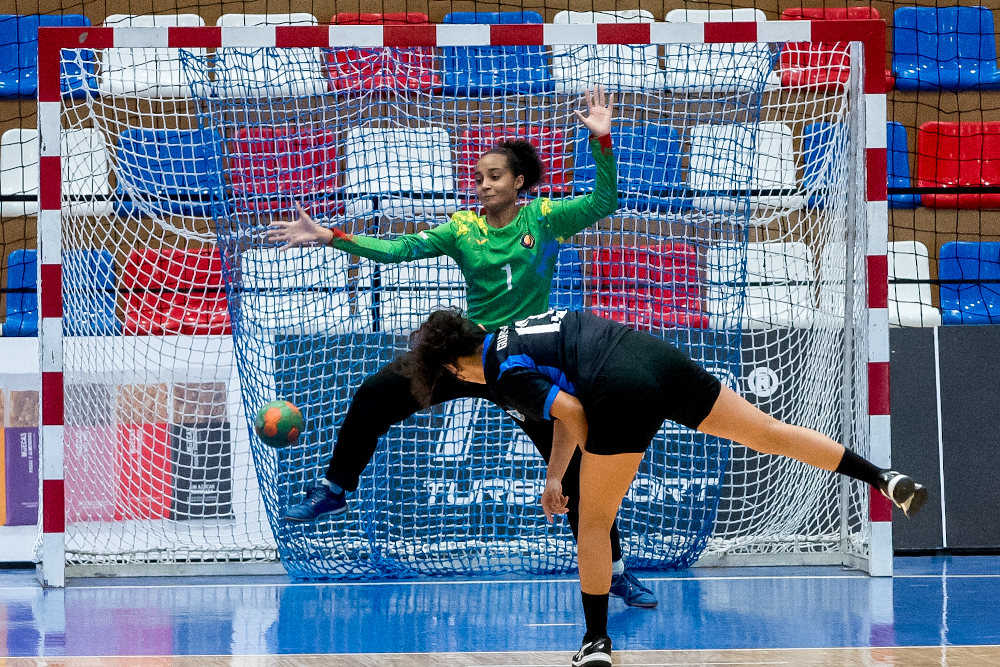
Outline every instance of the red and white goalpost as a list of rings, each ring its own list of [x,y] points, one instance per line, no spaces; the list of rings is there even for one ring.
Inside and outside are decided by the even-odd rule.
[[[831,436],[848,441],[880,467],[890,466],[887,224],[886,179],[886,105],[884,67],[884,21],[783,21],[750,23],[619,23],[508,25],[316,26],[122,28],[98,27],[40,28],[39,35],[38,129],[40,142],[38,238],[40,265],[39,298],[41,317],[39,340],[43,378],[41,404],[42,533],[39,578],[45,586],[64,586],[67,563],[98,562],[107,564],[135,562],[184,562],[186,556],[170,553],[170,542],[179,540],[177,528],[169,523],[177,517],[167,512],[128,521],[112,512],[106,516],[88,518],[87,527],[78,529],[72,540],[67,537],[70,524],[83,523],[76,514],[68,518],[66,471],[68,467],[66,419],[71,410],[72,392],[67,390],[69,369],[81,367],[82,362],[71,355],[90,355],[89,364],[116,382],[123,383],[119,367],[100,367],[102,355],[147,354],[148,363],[167,368],[162,377],[174,378],[177,372],[166,357],[179,348],[172,341],[149,352],[157,337],[147,332],[139,335],[125,327],[124,335],[90,336],[80,343],[64,337],[64,306],[68,292],[79,288],[70,284],[63,265],[67,250],[105,243],[102,223],[112,219],[116,206],[97,207],[81,213],[79,192],[65,192],[67,164],[63,164],[67,129],[86,127],[108,130],[93,108],[113,108],[117,102],[114,91],[101,90],[90,103],[71,102],[61,94],[61,66],[82,50],[100,52],[106,49],[206,49],[236,48],[317,49],[341,48],[388,49],[423,47],[433,50],[450,47],[503,46],[543,46],[558,55],[572,47],[665,45],[667,49],[684,45],[770,45],[774,52],[790,43],[812,45],[818,54],[845,53],[844,43],[849,43],[852,56],[843,81],[822,91],[800,84],[773,85],[754,94],[766,98],[755,121],[801,126],[806,122],[825,122],[834,117],[843,127],[844,181],[832,186],[803,173],[801,164],[794,176],[796,192],[769,197],[760,193],[745,195],[752,198],[741,205],[733,193],[708,193],[712,186],[697,187],[693,176],[685,187],[695,190],[692,206],[679,213],[660,213],[643,217],[619,213],[607,225],[583,232],[576,246],[589,269],[579,289],[586,294],[587,306],[597,309],[598,248],[647,233],[656,241],[642,242],[644,251],[652,252],[666,243],[688,243],[691,248],[703,248],[693,253],[691,277],[712,284],[707,288],[693,287],[696,300],[724,302],[733,296],[713,297],[711,291],[726,283],[712,259],[720,254],[710,242],[734,232],[750,234],[751,242],[795,242],[810,249],[810,269],[792,276],[784,295],[801,288],[808,296],[807,316],[779,329],[798,342],[791,345],[794,369],[808,378],[792,390],[799,393],[788,400],[814,406],[819,416],[799,418],[803,424],[825,429]],[[791,515],[784,528],[774,527],[783,522],[774,517],[755,517],[751,506],[762,482],[739,482],[744,486],[732,486],[722,493],[729,503],[728,513],[708,542],[703,563],[765,562],[770,563],[844,563],[863,568],[876,577],[892,575],[891,503],[882,496],[845,481],[831,482],[829,477],[816,477],[808,493],[796,502],[822,515],[822,520],[795,518],[797,509],[786,504],[772,511]],[[253,471],[273,479],[273,452],[255,451],[252,465],[245,417],[235,387],[239,384],[248,392],[250,366],[264,367],[265,361],[248,361],[226,336],[191,330],[186,355],[196,347],[204,366],[231,364],[218,377],[235,378],[230,385],[234,398],[227,403],[234,435],[233,456],[238,459],[244,450],[248,477],[241,492],[252,509],[262,515],[264,505],[272,513],[277,502],[274,490],[253,478]],[[219,518],[196,517],[199,521],[184,524],[184,540],[197,531],[206,541],[182,548],[191,561],[225,563],[237,561],[273,562],[279,552],[283,561],[289,558],[278,535],[278,547],[265,523],[254,536],[243,541],[212,540],[243,520],[240,512],[234,510]],[[352,296],[341,320],[332,325],[345,334],[389,330],[385,319],[381,329],[373,329],[361,304],[368,269],[364,263],[343,268],[343,286]],[[731,460],[743,471],[754,470],[759,479],[769,479],[779,485],[787,485],[803,474],[800,468],[779,465],[734,448]],[[671,112],[665,97],[679,98],[683,93],[646,89],[631,92],[633,106],[622,105],[622,121],[641,125],[654,105],[668,119]],[[147,216],[157,248],[182,246],[184,239],[198,236],[181,222],[165,223],[171,214]],[[750,321],[742,327],[783,340],[784,333],[766,334],[767,328],[741,310],[727,315],[719,310],[704,317],[714,323],[708,327],[720,330]],[[447,547],[445,539],[428,547],[406,533],[393,548],[398,558],[421,558]],[[402,100],[405,92],[393,91],[400,96],[400,109],[410,102],[427,115],[456,113],[453,108],[428,95],[416,100]],[[607,313],[658,334],[675,335],[667,323],[646,321],[610,306]],[[572,122],[568,98],[576,99],[575,94],[551,95],[552,105],[562,105],[558,121],[550,121],[554,132],[568,132]],[[234,328],[245,333],[264,320],[273,323],[273,314],[239,312],[230,307]],[[344,537],[326,535],[315,537],[321,549],[350,551],[354,533],[347,529]],[[171,99],[158,100],[149,95],[128,112],[137,116],[170,106]],[[445,483],[432,489],[419,505],[441,507],[444,498],[456,495]],[[133,533],[127,533],[128,548],[107,540],[132,530],[159,531],[156,546]],[[140,234],[132,246],[109,250],[109,255],[119,264],[145,242]],[[707,107],[717,104],[721,96],[696,90],[690,98]],[[244,283],[252,262],[260,262],[263,255],[241,251]],[[481,103],[475,114],[489,114],[503,104],[495,99]],[[452,202],[428,216],[438,216],[462,196],[458,186],[451,185]],[[355,386],[364,374],[356,369],[340,380]],[[745,518],[733,509],[744,492],[748,498]],[[798,139],[788,139],[798,160],[807,152]],[[326,460],[321,448],[307,464],[318,469]],[[91,469],[115,466],[109,458],[87,462]],[[351,209],[337,211],[340,224],[351,224]],[[409,201],[411,214],[400,216],[410,224],[421,215],[411,213],[419,206]],[[383,273],[381,287],[372,282],[370,290],[385,289],[391,273]],[[666,278],[675,292],[682,278],[676,273]],[[374,474],[400,475],[390,467],[375,467]],[[121,185],[120,165],[111,159],[111,169]],[[759,215],[757,222],[733,221],[733,217]],[[272,329],[260,323],[272,346],[276,345]],[[256,306],[245,296],[241,307],[245,312]],[[764,171],[776,169],[754,161],[752,168]],[[760,284],[748,279],[742,289],[758,289]],[[103,543],[87,543],[90,534],[102,536]],[[192,248],[207,247],[211,242],[200,239]],[[735,273],[745,276],[745,258]],[[742,388],[743,378],[733,377],[731,383]],[[109,191],[103,201],[114,200],[118,193]],[[302,270],[304,275],[317,272],[316,265]],[[423,209],[437,205],[425,197]],[[329,305],[323,307],[325,317],[332,317]],[[503,123],[505,110],[492,122]],[[831,222],[834,210],[840,211],[838,221]],[[449,416],[445,423],[454,424],[461,420]],[[707,127],[712,117],[698,119]],[[155,462],[143,461],[141,467],[155,466]],[[320,285],[304,285],[307,293]],[[238,383],[234,367],[241,363]],[[274,377],[265,381],[274,390]],[[697,307],[711,312],[711,304]],[[791,193],[798,203],[787,203]],[[697,136],[697,132],[686,132],[685,137]],[[157,555],[137,558],[136,553]],[[687,169],[695,170],[693,157]],[[176,119],[184,112],[171,111]],[[271,520],[276,532],[282,527]],[[273,375],[274,359],[268,359]],[[674,495],[683,495],[678,485]],[[336,94],[323,90],[317,95]],[[408,469],[407,476],[420,474]],[[540,118],[550,112],[542,108]],[[397,539],[390,528],[389,538]],[[831,399],[839,407],[830,408]]]

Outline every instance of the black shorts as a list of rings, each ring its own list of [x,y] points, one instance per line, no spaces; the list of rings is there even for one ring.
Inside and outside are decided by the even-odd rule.
[[[591,388],[581,400],[586,411],[589,429],[586,452],[607,455],[644,452],[666,419],[695,430],[710,413],[721,391],[721,382],[693,361],[684,353],[663,340],[631,330],[618,343],[608,357]]]

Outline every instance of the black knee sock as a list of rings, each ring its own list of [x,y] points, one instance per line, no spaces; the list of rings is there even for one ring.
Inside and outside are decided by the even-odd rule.
[[[592,595],[581,592],[586,622],[586,632],[584,638],[584,642],[594,641],[599,638],[607,635],[608,594],[596,595]]]
[[[874,487],[878,488],[878,478],[882,470],[864,458],[858,455],[849,449],[846,449],[843,457],[836,470],[836,472],[864,482]]]

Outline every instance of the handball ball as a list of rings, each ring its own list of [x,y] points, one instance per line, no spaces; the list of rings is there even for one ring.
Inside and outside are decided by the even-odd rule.
[[[291,403],[283,400],[276,400],[266,404],[258,411],[254,425],[256,433],[263,442],[270,447],[281,448],[294,444],[304,428],[304,420],[300,410]]]

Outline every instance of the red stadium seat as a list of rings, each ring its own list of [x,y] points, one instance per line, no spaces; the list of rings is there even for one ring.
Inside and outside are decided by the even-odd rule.
[[[987,186],[1000,185],[1000,122],[926,122],[919,127],[917,139],[917,187],[964,186]],[[1000,194],[982,194],[940,195],[926,194],[921,196],[921,203],[924,207],[970,209],[1000,209]]]
[[[429,91],[442,88],[441,76],[434,71],[435,61],[434,48],[417,47],[405,49],[371,48],[339,48],[328,51],[327,60],[332,90],[368,90],[377,89]],[[339,25],[420,25],[429,23],[428,16],[422,13],[342,13],[332,16],[331,23]]]
[[[850,59],[847,42],[831,43],[786,43],[781,51],[780,66],[782,86],[827,91],[840,89],[849,79]],[[877,9],[866,7],[849,7],[845,8],[788,8],[781,13],[781,20],[865,20],[881,18]],[[887,68],[886,73],[886,90],[892,90],[895,79]]]
[[[508,138],[526,138],[537,147],[545,169],[543,181],[537,189],[544,196],[567,193],[571,190],[571,180],[567,176],[567,162],[566,143],[562,132],[539,127],[519,128],[495,128],[467,130],[462,132],[459,148],[459,190],[469,195],[474,195],[475,187],[475,165],[482,154],[494,147],[500,140]]]
[[[337,187],[337,162],[335,133],[327,131],[296,132],[280,127],[263,126],[241,129],[230,148],[231,176],[235,206],[252,211],[284,209],[293,210],[295,202],[301,202],[313,197],[336,193]]]
[[[677,327],[696,328],[708,328],[708,317],[702,312],[698,272],[698,257],[695,247],[682,243],[669,243],[644,247],[601,247],[595,254],[592,272],[592,312],[642,330],[652,330]]]
[[[214,248],[192,251],[165,249],[161,250],[134,250],[129,254],[123,273],[122,283],[126,293],[124,331],[126,335],[229,335],[231,331],[219,257]]]

